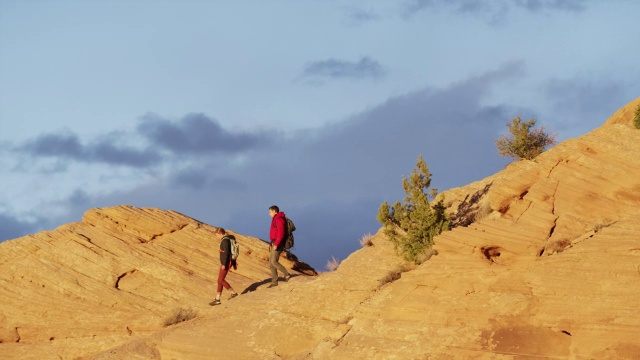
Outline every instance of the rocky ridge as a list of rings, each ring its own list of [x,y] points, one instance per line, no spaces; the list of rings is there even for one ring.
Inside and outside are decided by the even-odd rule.
[[[214,298],[219,262],[219,242],[213,234],[214,227],[173,211],[118,206],[113,208],[93,209],[86,212],[81,222],[64,225],[53,231],[47,231],[0,243],[0,305],[0,358],[40,359],[55,358],[71,359],[84,354],[99,351],[162,329],[165,321],[178,311],[205,313],[212,310],[208,303]],[[268,243],[232,232],[242,244],[238,270],[229,272],[228,279],[238,292],[250,292],[268,283]],[[316,271],[293,257],[280,260],[286,267],[298,270],[293,273],[314,275]]]

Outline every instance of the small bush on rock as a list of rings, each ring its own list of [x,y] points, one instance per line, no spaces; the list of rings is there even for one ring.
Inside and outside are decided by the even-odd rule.
[[[381,287],[388,283],[394,282],[395,281],[401,278],[402,274],[402,273],[410,271],[414,269],[415,265],[412,263],[406,263],[408,264],[403,264],[397,268],[388,272],[384,277],[379,280],[379,287]]]
[[[640,129],[640,105],[639,105],[636,110],[635,115],[633,122],[634,126],[636,129]]]
[[[496,140],[496,144],[500,155],[514,158],[518,160],[525,159],[529,160],[533,159],[544,151],[546,147],[555,144],[555,135],[548,134],[543,127],[535,129],[536,120],[532,119],[523,123],[518,115],[516,118],[512,119],[511,123],[507,123],[507,127],[511,135],[510,137],[503,135],[500,140]]]
[[[339,261],[333,256],[332,255],[332,259],[328,261],[325,267],[328,271],[336,271],[339,265]]]
[[[555,253],[559,253],[563,251],[567,248],[571,246],[571,242],[569,239],[563,238],[564,239],[559,239],[549,243],[545,246],[544,253],[548,254],[546,255],[551,255]]]
[[[166,319],[164,325],[165,327],[173,325],[182,322],[190,320],[196,317],[196,312],[191,309],[180,308],[176,308],[170,317]]]
[[[427,261],[433,256],[437,255],[440,253],[435,249],[429,249],[431,250],[427,250],[423,255],[422,260],[421,258],[419,262],[416,263],[419,265]]]
[[[429,198],[434,199],[437,195],[437,189],[433,188],[429,189],[431,180],[431,174],[421,155],[419,157],[416,166],[409,178],[404,177],[402,183],[406,196],[403,203],[397,201],[391,208],[386,201],[380,207],[377,219],[384,227],[384,232],[394,244],[395,249],[405,260],[417,263],[421,262],[425,251],[431,249],[434,243],[433,238],[445,230],[449,230],[450,221],[445,213],[444,198],[432,205]]]
[[[400,279],[401,275],[401,271],[397,270],[391,270],[393,271],[389,271],[389,273],[382,278],[381,278],[379,282],[379,286],[381,287],[386,284],[394,281]]]
[[[369,246],[373,246],[373,242],[372,241],[373,235],[369,233],[364,235],[363,235],[359,242],[360,242],[361,246],[365,247]]]

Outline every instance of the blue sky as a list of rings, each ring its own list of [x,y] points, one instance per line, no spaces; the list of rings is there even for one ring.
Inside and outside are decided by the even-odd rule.
[[[443,190],[477,181],[500,170],[511,160],[498,156],[494,141],[507,130],[505,124],[516,115],[535,119],[562,140],[580,136],[600,126],[612,112],[640,95],[639,2],[630,0],[537,0],[275,1],[79,1],[0,1],[0,242],[78,220],[90,208],[124,204],[175,210],[204,222],[265,239],[268,235],[268,206],[276,204],[297,222],[297,255],[322,271],[331,256],[342,259],[359,247],[358,238],[379,228],[375,218],[380,202],[402,200],[401,180],[422,153],[433,175],[432,185]]]

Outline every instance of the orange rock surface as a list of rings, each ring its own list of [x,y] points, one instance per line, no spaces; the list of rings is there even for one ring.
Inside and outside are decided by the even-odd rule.
[[[99,351],[162,329],[165,321],[181,309],[199,314],[210,312],[212,308],[207,304],[214,298],[219,265],[219,241],[213,232],[216,228],[172,211],[119,206],[105,209],[93,209],[86,212],[81,222],[64,225],[53,231],[47,231],[0,243],[0,305],[0,358],[72,359],[84,354]],[[227,279],[237,292],[251,292],[269,282],[268,244],[258,239],[235,234],[241,247],[238,269],[230,272]],[[299,274],[314,274],[313,269],[293,258],[280,260],[286,267],[300,270]]]

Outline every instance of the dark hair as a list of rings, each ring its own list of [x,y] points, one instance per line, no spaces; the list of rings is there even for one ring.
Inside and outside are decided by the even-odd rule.
[[[269,208],[269,210],[273,210],[277,213],[281,212],[280,211],[278,207],[279,206],[273,205]]]
[[[217,228],[216,227],[215,233],[221,235],[225,235],[226,233],[225,229],[221,227]]]

